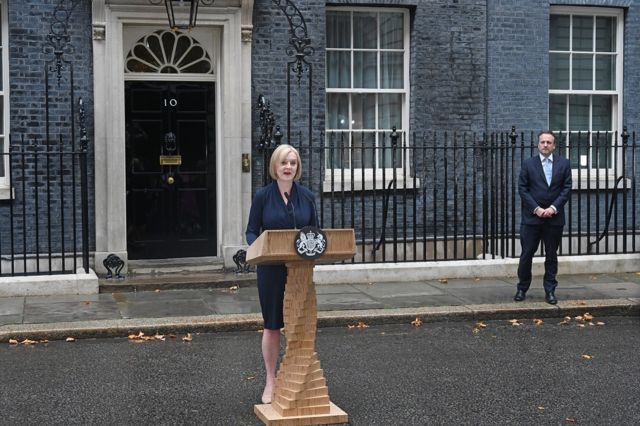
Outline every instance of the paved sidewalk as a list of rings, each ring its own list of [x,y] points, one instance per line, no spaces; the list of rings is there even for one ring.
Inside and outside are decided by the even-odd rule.
[[[356,284],[317,284],[318,316],[319,326],[344,326],[362,321],[368,324],[411,321],[418,316],[424,321],[558,317],[589,312],[595,315],[640,315],[640,272],[631,273],[559,276],[559,286],[556,292],[559,302],[555,307],[544,302],[544,293],[540,279],[536,279],[524,302],[514,303],[516,277],[437,280],[414,282]],[[238,287],[224,288],[201,288],[181,290],[159,288],[153,291],[103,293],[94,295],[36,296],[0,298],[0,342],[7,342],[10,338],[59,339],[71,336],[78,338],[126,335],[133,332],[155,333],[261,329],[262,325],[257,289],[251,280],[244,280]]]

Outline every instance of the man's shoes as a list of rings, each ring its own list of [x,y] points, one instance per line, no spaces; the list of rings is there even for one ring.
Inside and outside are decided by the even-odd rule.
[[[555,296],[554,292],[547,292],[545,298],[546,302],[552,305],[558,304],[557,303],[558,301],[556,297]]]
[[[518,289],[515,296],[514,297],[514,301],[520,302],[521,301],[525,300],[526,296],[525,291]]]

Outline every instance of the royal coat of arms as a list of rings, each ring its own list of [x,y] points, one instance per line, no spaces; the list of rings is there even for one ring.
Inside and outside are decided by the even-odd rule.
[[[321,256],[326,251],[327,243],[326,235],[317,227],[308,226],[301,229],[294,243],[297,254],[302,257],[308,259],[315,259]]]

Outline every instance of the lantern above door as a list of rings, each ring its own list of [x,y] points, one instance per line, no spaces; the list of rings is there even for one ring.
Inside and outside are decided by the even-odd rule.
[[[200,3],[208,6],[213,4],[214,0],[148,0],[150,4],[157,5],[164,3],[167,14],[169,26],[172,30],[180,29],[189,31],[196,26],[198,7]]]

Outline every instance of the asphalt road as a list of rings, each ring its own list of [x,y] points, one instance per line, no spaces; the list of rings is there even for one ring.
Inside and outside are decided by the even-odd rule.
[[[472,322],[393,325],[364,328],[325,328],[318,331],[318,350],[328,383],[332,401],[348,413],[352,425],[564,425],[636,425],[640,423],[640,318],[636,317],[595,318],[606,324],[580,327],[575,320],[568,325],[558,325],[559,319],[547,319],[539,327],[525,319],[522,326],[513,326],[507,321],[489,321],[474,335]],[[253,405],[259,401],[263,376],[259,348],[260,335],[257,331],[193,335],[191,343],[182,342],[183,334],[163,341],[132,342],[125,339],[79,340],[73,343],[60,341],[30,346],[0,344],[0,425],[51,425],[172,425],[176,424],[261,425],[253,413]]]

